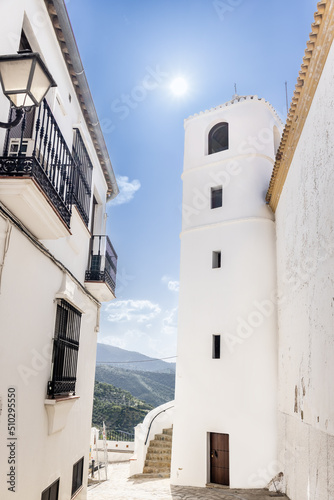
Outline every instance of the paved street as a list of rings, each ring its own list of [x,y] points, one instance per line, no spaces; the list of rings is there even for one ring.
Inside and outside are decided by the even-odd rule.
[[[286,499],[287,497],[265,491],[253,490],[228,490],[213,488],[195,488],[170,486],[170,479],[149,479],[145,478],[132,479],[128,479],[129,473],[129,463],[118,463],[109,465],[108,474],[109,480],[100,484],[89,487],[88,492],[88,500],[190,500],[199,500],[203,499],[212,500],[272,500],[273,498]],[[104,472],[101,470],[101,477],[104,477]]]

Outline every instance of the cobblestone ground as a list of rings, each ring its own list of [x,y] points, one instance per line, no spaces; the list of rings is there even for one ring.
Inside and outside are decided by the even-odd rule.
[[[170,479],[146,479],[148,478],[129,479],[129,463],[109,464],[108,473],[109,480],[98,485],[90,486],[88,490],[88,500],[190,500],[199,500],[203,499],[212,500],[272,500],[273,498],[286,499],[287,497],[266,491],[260,490],[227,490],[212,488],[194,488],[175,486],[170,486]],[[101,470],[101,477],[104,477],[104,472]]]

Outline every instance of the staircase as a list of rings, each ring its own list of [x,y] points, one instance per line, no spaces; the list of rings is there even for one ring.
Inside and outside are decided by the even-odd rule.
[[[172,428],[168,429],[163,429],[162,434],[156,434],[153,441],[152,439],[148,448],[144,467],[143,474],[148,474],[152,477],[170,477],[171,456],[172,444],[172,437],[173,429]]]

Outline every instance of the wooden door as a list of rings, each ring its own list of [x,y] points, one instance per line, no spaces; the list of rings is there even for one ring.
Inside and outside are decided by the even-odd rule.
[[[230,483],[229,478],[229,434],[210,433],[210,481],[211,483],[229,486]]]

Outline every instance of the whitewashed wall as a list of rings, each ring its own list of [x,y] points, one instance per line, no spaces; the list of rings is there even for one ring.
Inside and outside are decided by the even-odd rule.
[[[333,86],[334,64],[334,47],[332,46],[286,180],[276,213],[279,304],[279,439],[280,446],[279,460],[286,477],[288,497],[292,500],[330,500],[334,498],[334,398],[333,391],[334,369],[334,339],[333,335],[334,297],[333,289],[334,279],[334,210],[333,206],[334,192],[334,90]]]
[[[64,273],[47,257],[42,255],[17,229],[12,228],[2,274],[0,304],[1,333],[0,394],[2,402],[2,413],[0,417],[0,469],[1,473],[0,490],[0,497],[5,500],[13,498],[13,494],[8,491],[5,479],[9,467],[6,449],[8,433],[7,428],[7,401],[6,396],[8,387],[15,387],[17,396],[16,416],[17,428],[16,457],[16,476],[17,498],[25,498],[29,500],[40,498],[41,492],[60,476],[60,498],[70,498],[65,494],[71,491],[73,464],[84,455],[85,459],[84,481],[86,481],[88,460],[95,362],[96,338],[94,331],[97,319],[97,307],[72,281],[72,302],[85,312],[82,317],[78,363],[76,393],[80,397],[71,405],[64,429],[49,435],[49,421],[45,405],[47,385],[50,376],[56,309],[55,298],[59,291],[64,291]],[[0,216],[0,256],[3,256],[4,236],[7,227],[5,222]]]
[[[171,479],[173,484],[203,486],[210,481],[208,436],[210,432],[227,433],[230,437],[230,487],[245,487],[264,486],[274,474],[267,478],[260,478],[259,470],[276,460],[277,326],[275,292],[275,231],[273,217],[264,200],[274,161],[274,128],[282,128],[277,116],[268,103],[255,97],[242,100],[189,119],[185,124],[185,152],[183,180],[183,228],[181,236],[181,257],[177,367]],[[207,155],[207,137],[212,126],[221,121],[229,122],[229,149],[212,155]],[[210,188],[223,184],[223,207],[210,210]],[[212,335],[221,335],[221,359],[212,359]],[[222,265],[221,269],[212,269],[212,251],[221,251]]]
[[[93,397],[97,331],[99,315],[99,304],[87,295],[77,283],[15,227],[8,223],[0,216],[0,263],[2,267],[0,287],[0,326],[1,348],[0,383],[0,499],[7,500],[13,498],[32,500],[40,498],[43,490],[60,477],[59,499],[66,500],[71,496],[73,465],[84,456],[83,490],[76,498],[85,500],[89,454],[89,443]],[[8,2],[0,2],[0,54],[12,54],[18,51],[22,25],[34,50],[40,53],[58,86],[50,91],[47,98],[69,148],[72,149],[73,127],[79,127],[94,166],[93,179],[93,189],[100,204],[100,220],[96,222],[96,232],[103,235],[105,227],[104,217],[107,185],[79,105],[44,2],[40,0],[15,0]],[[55,418],[51,419],[53,408],[46,399],[47,383],[50,378],[57,298],[63,298],[82,311],[76,390],[77,399],[56,404]],[[71,223],[71,236],[57,240],[43,241],[43,245],[82,283],[88,265],[90,234],[74,207]],[[16,487],[15,495],[8,490],[7,477],[9,470],[7,440],[7,387],[15,387],[17,396]],[[6,121],[8,117],[9,103],[0,91],[0,121]],[[4,131],[0,129],[1,146],[4,139]]]

